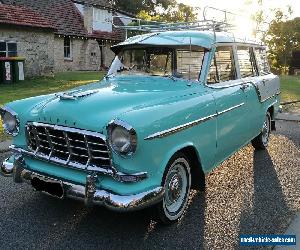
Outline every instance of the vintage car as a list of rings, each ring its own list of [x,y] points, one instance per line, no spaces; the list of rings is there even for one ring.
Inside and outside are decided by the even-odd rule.
[[[77,88],[66,92],[40,96],[8,103],[0,110],[5,131],[13,137],[12,156],[2,164],[1,171],[4,176],[12,176],[15,183],[28,182],[34,189],[61,198],[68,197],[84,201],[86,205],[96,204],[118,211],[130,211],[150,207],[162,222],[169,223],[177,221],[186,209],[191,189],[203,189],[205,185],[205,175],[237,151],[251,142],[255,149],[260,150],[267,147],[271,130],[275,129],[274,119],[279,107],[280,82],[278,77],[270,72],[266,55],[266,47],[260,43],[235,37],[229,32],[205,30],[172,30],[138,35],[112,47],[116,55],[107,75],[102,81]]]

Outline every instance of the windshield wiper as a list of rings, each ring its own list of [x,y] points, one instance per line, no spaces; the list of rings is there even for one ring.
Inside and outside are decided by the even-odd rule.
[[[168,77],[170,79],[174,81],[178,81],[177,80],[173,75],[164,75],[164,77]]]
[[[111,76],[115,73],[109,73],[111,74],[106,74],[104,77],[107,81],[110,77]]]

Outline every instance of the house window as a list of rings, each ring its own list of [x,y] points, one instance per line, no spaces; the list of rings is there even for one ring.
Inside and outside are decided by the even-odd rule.
[[[100,30],[110,32],[112,32],[112,13],[107,10],[101,9],[93,8],[93,29],[96,30]]]
[[[211,63],[207,81],[208,84],[212,84],[219,83],[226,81],[235,80],[236,78],[236,70],[234,60],[233,51],[232,47],[228,46],[223,46],[225,47],[219,47],[217,48],[213,59]]]
[[[72,59],[72,42],[70,37],[64,37],[64,58],[67,59]]]
[[[0,41],[0,57],[16,57],[17,55],[17,43],[15,42],[10,42]]]

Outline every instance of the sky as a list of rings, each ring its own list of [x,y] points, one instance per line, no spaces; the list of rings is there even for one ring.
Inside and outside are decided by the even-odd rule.
[[[271,21],[273,17],[272,9],[279,8],[287,13],[288,5],[292,7],[293,13],[291,18],[300,17],[300,0],[262,0],[262,7],[257,4],[258,0],[177,0],[177,2],[186,4],[191,6],[200,8],[199,11],[199,20],[202,19],[202,9],[206,6],[214,7],[220,9],[225,9],[231,12],[239,14],[236,18],[236,23],[237,27],[236,30],[241,33],[245,34],[245,27],[252,27],[252,31],[255,25],[251,20],[251,16],[255,13],[260,9],[264,10],[264,15],[268,17],[267,21]],[[224,16],[218,12],[211,10],[207,12],[209,16]],[[249,36],[252,32],[251,29],[247,29],[249,32]]]

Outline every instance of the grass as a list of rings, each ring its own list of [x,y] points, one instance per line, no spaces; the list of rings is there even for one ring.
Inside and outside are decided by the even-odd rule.
[[[300,76],[281,76],[281,102],[287,102],[299,100],[300,102]],[[297,103],[288,105],[284,105],[284,111],[293,112],[300,112],[300,104],[299,102]]]
[[[31,79],[27,79],[24,81],[17,83],[8,85],[0,84],[0,106],[2,106],[6,103],[16,100],[23,99],[29,97],[52,93],[57,92],[63,91],[93,82],[99,81],[99,79],[102,79],[105,73],[103,72],[89,72],[81,71],[79,72],[69,72],[59,73],[52,77],[39,77]],[[10,138],[4,134],[1,122],[0,120],[0,141]]]
[[[28,79],[22,82],[16,84],[6,85],[0,85],[0,106],[1,106],[8,102],[29,97],[51,93],[56,92],[63,91],[89,83],[97,81],[103,78],[105,72],[65,72],[63,73],[59,73],[52,77],[41,77],[32,79]],[[300,76],[281,76],[281,102],[286,102],[296,100],[300,100]],[[287,105],[284,106],[284,110],[292,112],[295,111],[300,111],[300,103],[297,104]],[[0,142],[8,138],[8,137],[4,135],[1,122],[0,120]]]

